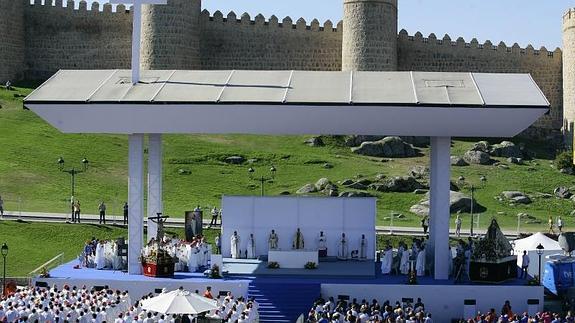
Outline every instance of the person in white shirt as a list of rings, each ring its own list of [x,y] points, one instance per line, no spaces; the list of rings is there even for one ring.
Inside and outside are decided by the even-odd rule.
[[[557,219],[557,226],[559,230],[560,233],[562,233],[562,229],[564,224],[563,221],[560,216]]]
[[[528,269],[530,261],[530,259],[526,251],[524,251],[522,257],[521,271],[521,275],[520,278],[527,278],[528,274]]]
[[[456,225],[455,232],[457,237],[460,237],[462,221],[459,214],[458,214],[455,221],[455,227]]]

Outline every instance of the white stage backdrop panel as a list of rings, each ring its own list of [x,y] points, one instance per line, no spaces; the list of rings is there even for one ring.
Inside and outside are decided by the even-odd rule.
[[[349,252],[359,249],[361,236],[363,233],[368,241],[367,253],[368,259],[375,259],[375,232],[376,198],[333,198],[311,197],[283,197],[224,196],[222,203],[223,212],[222,217],[222,253],[224,257],[231,257],[231,251],[230,238],[235,230],[240,237],[240,249],[245,253],[249,236],[252,232],[255,238],[257,255],[267,255],[268,249],[268,236],[272,229],[278,234],[279,240],[278,246],[282,250],[291,250],[293,239],[296,231],[299,227],[304,235],[305,249],[310,250],[317,250],[317,239],[321,230],[327,238],[328,256],[337,256],[339,238],[345,232],[349,245]]]

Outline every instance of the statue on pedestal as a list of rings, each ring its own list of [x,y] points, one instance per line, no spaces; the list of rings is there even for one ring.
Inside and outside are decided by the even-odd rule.
[[[344,232],[343,232],[339,241],[338,254],[337,256],[339,260],[347,260],[348,258],[348,242]]]
[[[304,239],[303,235],[300,230],[300,228],[298,228],[294,237],[294,242],[293,240],[292,248],[296,250],[304,249]]]
[[[365,234],[362,234],[360,242],[360,252],[359,256],[360,260],[364,260],[367,259],[367,239],[365,238]]]
[[[247,259],[254,259],[256,258],[255,247],[255,242],[253,234],[250,234],[247,245]]]
[[[326,257],[327,255],[327,241],[326,236],[325,236],[323,231],[320,231],[320,234],[318,238],[317,239],[318,249],[318,253],[319,257]]]
[[[231,245],[231,254],[232,258],[237,259],[238,259],[241,257],[240,252],[240,238],[236,230],[234,232],[230,239]]]
[[[277,233],[276,235],[275,230],[272,229],[268,239],[268,242],[269,250],[277,250],[278,248],[278,243],[279,239]]]

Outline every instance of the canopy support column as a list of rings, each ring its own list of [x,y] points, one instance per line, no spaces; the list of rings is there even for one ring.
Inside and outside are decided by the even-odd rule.
[[[451,261],[449,254],[449,234],[450,212],[450,159],[451,137],[431,137],[430,184],[430,238],[429,245],[432,249],[433,258],[434,278],[438,280],[448,279],[449,275],[449,261]]]
[[[155,217],[157,213],[163,212],[162,195],[162,138],[161,134],[149,134],[148,153],[148,189],[147,212],[148,219],[147,224],[147,239],[148,241],[156,237],[157,231],[157,223],[149,220],[150,218]]]
[[[129,207],[128,232],[129,241],[128,252],[128,273],[131,275],[138,275],[142,273],[141,263],[139,259],[143,244],[143,226],[144,204],[143,198],[144,196],[144,179],[143,175],[144,157],[144,134],[133,134],[129,136],[129,168],[128,203]]]

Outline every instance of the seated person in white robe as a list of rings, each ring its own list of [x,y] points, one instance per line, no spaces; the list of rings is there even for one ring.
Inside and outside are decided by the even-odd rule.
[[[255,245],[255,240],[253,234],[250,234],[247,244],[247,258],[250,259],[254,259],[256,258]]]
[[[426,256],[425,249],[420,249],[417,255],[416,268],[417,277],[418,276],[424,276],[425,274],[425,266]]]
[[[388,244],[386,247],[382,261],[381,268],[382,274],[388,274],[391,272],[393,260],[393,251],[392,247]]]

